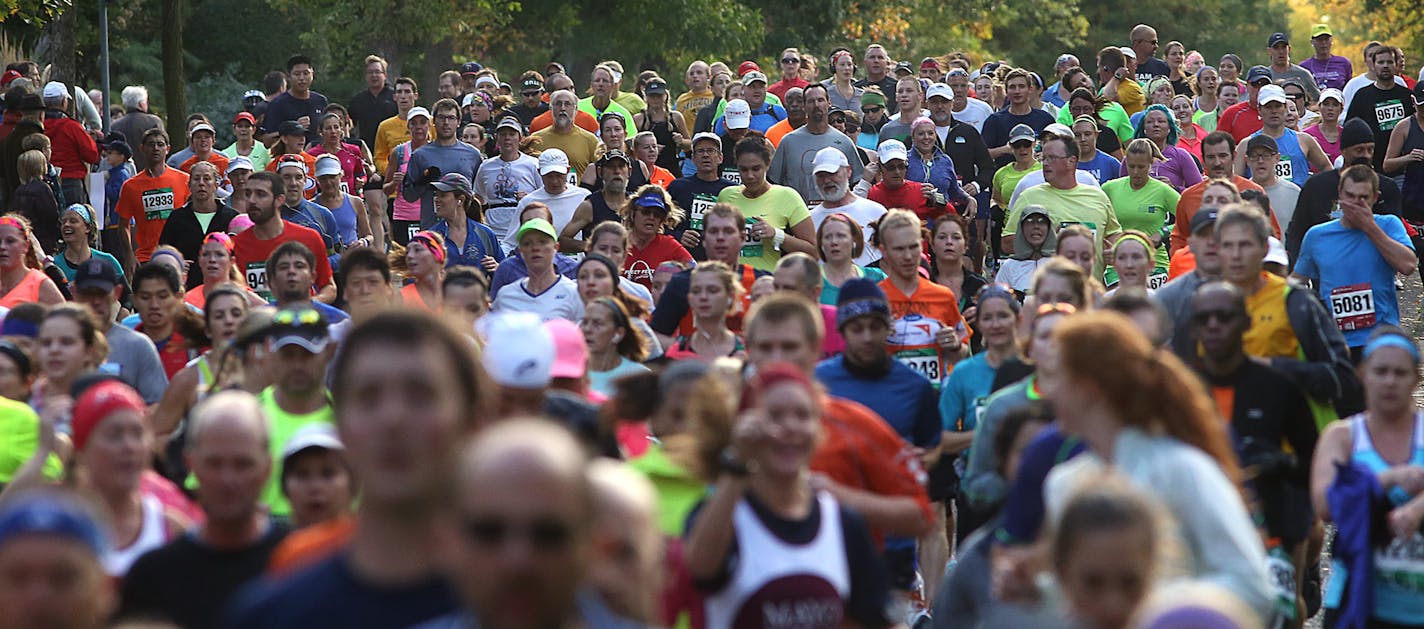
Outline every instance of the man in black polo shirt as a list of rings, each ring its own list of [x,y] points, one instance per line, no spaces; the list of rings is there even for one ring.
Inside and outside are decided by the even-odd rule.
[[[374,150],[378,128],[381,122],[396,115],[398,111],[392,88],[387,85],[387,61],[376,55],[368,55],[365,60],[365,72],[366,88],[352,97],[349,102],[348,110],[352,119],[355,123],[357,136],[370,148]]]
[[[702,238],[706,214],[717,201],[717,197],[722,189],[737,184],[720,176],[720,171],[723,161],[723,150],[721,138],[714,133],[697,133],[692,140],[692,160],[697,169],[693,175],[677,179],[668,185],[668,192],[676,204],[684,210],[684,217],[681,223],[671,232],[696,260],[706,260],[706,255],[702,243]]]

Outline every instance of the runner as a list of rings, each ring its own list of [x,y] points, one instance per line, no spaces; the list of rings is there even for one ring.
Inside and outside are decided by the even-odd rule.
[[[1004,80],[1008,101],[1007,107],[990,115],[984,123],[982,131],[983,138],[996,165],[1001,167],[1013,161],[1013,152],[1008,139],[1011,131],[1017,124],[1026,124],[1036,133],[1040,132],[1049,124],[1054,123],[1054,117],[1047,112],[1033,107],[1029,101],[1030,86],[1032,79],[1027,71],[1016,68],[1005,75]]]
[[[294,241],[304,245],[314,256],[316,299],[324,303],[332,302],[336,295],[325,245],[320,234],[313,230],[288,221],[279,215],[278,208],[283,206],[286,199],[285,187],[278,176],[272,173],[261,172],[253,174],[246,189],[245,213],[253,222],[253,226],[234,237],[234,255],[240,270],[244,273],[247,285],[265,298],[270,298],[273,292],[266,263],[268,256],[283,242]]]
[[[1262,129],[1250,137],[1263,135],[1272,139],[1276,145],[1279,161],[1274,163],[1274,172],[1276,176],[1292,182],[1297,186],[1304,185],[1312,172],[1322,172],[1332,167],[1330,160],[1313,136],[1300,133],[1286,126],[1286,120],[1288,100],[1284,91],[1277,86],[1267,85],[1258,91],[1258,108],[1262,123]],[[1251,176],[1254,171],[1246,164],[1248,139],[1239,142],[1237,148],[1237,169],[1241,174]]]
[[[416,81],[409,77],[396,78],[393,94],[393,99],[397,107],[396,115],[385,118],[380,122],[375,134],[375,140],[372,145],[373,157],[378,173],[388,173],[388,163],[392,150],[397,146],[411,140],[411,132],[408,127],[409,114],[416,107],[419,97]]]
[[[204,122],[195,125],[189,129],[189,139],[188,146],[193,155],[179,165],[178,169],[184,172],[190,173],[194,165],[200,162],[206,162],[211,163],[217,167],[217,172],[222,173],[226,171],[229,163],[228,157],[221,153],[214,150],[215,129],[208,123]]]
[[[783,252],[797,251],[815,255],[815,229],[805,204],[794,188],[772,184],[767,181],[768,168],[772,160],[772,151],[762,138],[747,138],[736,143],[735,152],[738,169],[742,179],[742,185],[723,189],[718,195],[718,202],[738,207],[746,220],[744,240],[740,258],[757,270],[772,271]]]
[[[116,209],[119,216],[134,223],[133,238],[135,255],[139,263],[147,262],[158,242],[166,222],[175,209],[185,204],[189,193],[188,175],[181,171],[169,168],[166,163],[169,147],[168,135],[161,129],[151,129],[144,133],[140,147],[148,160],[150,167],[125,181]]]
[[[431,184],[447,173],[459,173],[469,180],[473,180],[483,158],[478,150],[460,141],[457,136],[460,116],[459,106],[453,101],[441,100],[432,107],[434,136],[430,142],[412,152],[401,188],[401,196],[407,201],[421,201],[420,224],[422,229],[427,229],[436,222],[434,204],[435,190]]]
[[[1278,140],[1272,138],[1263,131],[1247,140],[1241,148],[1253,182],[1263,189],[1270,203],[1270,214],[1280,224],[1290,225],[1300,194],[1300,187],[1289,177],[1282,177],[1281,172],[1294,172],[1296,157],[1280,154]],[[1268,113],[1264,116],[1268,118],[1274,114]],[[1276,107],[1267,107],[1265,111]]]
[[[1205,177],[1202,182],[1182,190],[1177,209],[1177,217],[1170,238],[1169,254],[1175,258],[1180,250],[1187,246],[1193,217],[1200,208],[1224,208],[1215,194],[1209,204],[1206,194],[1209,187],[1224,183],[1229,184],[1235,201],[1239,201],[1240,191],[1249,189],[1264,192],[1258,185],[1234,171],[1236,142],[1226,131],[1214,131],[1203,138],[1202,149]],[[1271,218],[1274,231],[1279,234],[1277,223],[1273,214]]]
[[[190,269],[196,269],[199,261],[199,251],[207,235],[213,233],[227,233],[232,220],[238,215],[237,211],[216,197],[218,183],[222,176],[212,163],[204,162],[192,166],[188,181],[189,195],[187,202],[173,212],[165,223],[158,240],[159,244],[172,246],[182,254]],[[202,282],[202,273],[189,273],[187,288],[193,288]]]
[[[899,361],[914,369],[938,387],[949,374],[956,362],[968,356],[968,340],[971,332],[961,316],[957,298],[952,291],[918,275],[922,244],[920,221],[910,211],[892,210],[880,220],[878,235],[886,262],[882,267],[888,276],[879,284],[889,299],[893,328],[886,349]]]
[[[1408,88],[1396,83],[1396,75],[1399,70],[1399,61],[1392,47],[1380,46],[1372,51],[1369,61],[1374,74],[1373,82],[1360,88],[1351,98],[1347,94],[1346,119],[1360,118],[1368,124],[1373,134],[1376,148],[1388,146],[1391,133],[1394,127],[1411,116],[1415,108],[1414,101]],[[1386,151],[1376,151],[1372,164],[1376,171],[1382,171]]]
[[[561,149],[552,148],[543,150],[537,161],[538,170],[543,184],[542,188],[538,188],[520,198],[517,208],[522,219],[525,208],[536,203],[547,207],[552,217],[551,223],[559,231],[571,221],[578,209],[590,195],[587,189],[573,185],[569,181],[572,171],[568,157]],[[508,254],[518,247],[514,232],[510,232],[510,237],[502,241]]]
[[[812,209],[824,202],[814,172],[815,160],[825,148],[836,148],[842,153],[853,178],[859,178],[863,169],[853,140],[828,125],[829,105],[828,89],[823,85],[817,84],[804,88],[806,124],[784,136],[772,157],[766,179],[793,188]]]
[[[1311,30],[1311,44],[1315,53],[1310,57],[1301,61],[1299,65],[1311,74],[1321,93],[1319,100],[1323,101],[1326,89],[1342,90],[1353,75],[1353,66],[1348,58],[1333,54],[1333,31],[1327,23],[1314,24]]]
[[[1376,148],[1372,131],[1364,120],[1350,119],[1343,124],[1341,131],[1341,169],[1334,169],[1313,175],[1301,189],[1301,194],[1285,236],[1285,246],[1293,261],[1298,257],[1301,243],[1305,235],[1311,227],[1339,217],[1338,194],[1342,169],[1354,165],[1362,164],[1372,166]],[[1376,214],[1394,214],[1403,218],[1400,187],[1392,177],[1379,177],[1379,199],[1373,204],[1372,211]]]
[[[1271,84],[1270,70],[1264,66],[1252,66],[1245,76],[1248,93],[1236,104],[1224,110],[1220,115],[1217,122],[1217,130],[1226,132],[1232,137],[1234,142],[1240,142],[1262,128],[1258,103],[1258,96],[1260,89]]]
[[[567,172],[569,186],[577,185],[579,175],[596,159],[599,146],[599,137],[574,124],[574,115],[579,109],[579,101],[572,91],[560,90],[552,93],[549,100],[552,125],[531,134],[533,138],[537,138],[543,151],[547,152],[551,149],[558,149],[564,154],[571,167]]]
[[[1101,278],[1104,265],[1102,258],[1104,245],[1114,243],[1121,228],[1109,197],[1098,187],[1079,184],[1076,179],[1077,148],[1072,138],[1052,134],[1041,142],[1042,152],[1044,183],[1028,189],[1012,204],[1000,244],[1004,252],[1015,252],[1013,237],[1023,209],[1031,205],[1041,205],[1048,208],[1056,230],[1068,225],[1081,224],[1091,231],[1094,241],[1094,278]]]
[[[1161,158],[1157,146],[1145,138],[1138,138],[1128,144],[1124,166],[1128,176],[1103,183],[1102,189],[1112,203],[1114,213],[1124,230],[1135,230],[1148,238],[1149,251],[1147,287],[1153,289],[1159,288],[1166,282],[1169,259],[1168,249],[1163,243],[1176,217],[1177,207],[1181,197],[1169,184],[1150,176],[1151,165]],[[1107,285],[1111,286],[1118,275],[1116,269],[1108,272]]]
[[[543,320],[562,318],[576,322],[582,317],[583,309],[575,281],[557,274],[554,265],[554,257],[557,253],[557,233],[549,222],[543,219],[535,218],[525,222],[516,233],[519,256],[527,266],[528,275],[497,295],[492,308],[493,312],[514,311],[537,313]]]

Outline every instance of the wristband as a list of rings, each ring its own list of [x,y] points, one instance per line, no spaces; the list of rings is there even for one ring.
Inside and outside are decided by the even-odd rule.
[[[786,232],[780,228],[776,228],[776,231],[774,239],[774,249],[778,251],[782,251],[782,246],[787,236]]]

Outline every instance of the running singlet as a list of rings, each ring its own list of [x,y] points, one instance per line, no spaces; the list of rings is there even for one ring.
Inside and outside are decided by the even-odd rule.
[[[1424,625],[1424,581],[1424,535],[1417,531],[1407,538],[1392,538],[1387,545],[1373,547],[1373,585],[1374,607],[1370,613],[1376,619],[1408,626]],[[1381,457],[1373,444],[1366,423],[1364,413],[1348,418],[1353,444],[1351,459],[1377,475],[1392,467]],[[1348,574],[1346,565],[1334,559],[1324,599],[1326,608],[1337,609],[1341,607]],[[1416,411],[1411,453],[1407,465],[1424,467],[1424,414]],[[1401,488],[1395,485],[1386,495],[1393,507],[1402,505],[1412,498]]]
[[[1298,186],[1303,186],[1310,175],[1310,165],[1300,144],[1296,131],[1286,128],[1281,138],[1275,139],[1277,144],[1279,157],[1275,167],[1275,174],[1279,178],[1291,181]],[[1251,136],[1259,135],[1263,131],[1258,131]]]
[[[823,492],[816,495],[820,526],[814,538],[805,544],[791,544],[781,539],[766,526],[744,498],[734,506],[733,520],[738,552],[727,583],[720,591],[705,598],[707,627],[736,627],[746,629],[767,629],[785,627],[836,627],[842,625],[851,582],[838,503],[830,495]]]
[[[879,283],[888,298],[892,321],[891,334],[887,342],[887,349],[894,358],[929,379],[937,389],[948,376],[952,366],[947,354],[935,340],[940,329],[953,328],[962,342],[967,340],[970,334],[958,308],[957,299],[952,290],[921,278],[913,296],[906,296],[888,278]]]
[[[1261,272],[1266,285],[1247,298],[1247,308],[1251,318],[1251,325],[1243,337],[1244,348],[1247,354],[1254,357],[1269,358],[1283,357],[1298,358],[1299,342],[1291,325],[1286,306],[1286,298],[1289,288],[1285,280],[1273,274]]]

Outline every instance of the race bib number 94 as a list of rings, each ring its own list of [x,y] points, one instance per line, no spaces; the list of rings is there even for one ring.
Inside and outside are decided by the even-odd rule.
[[[264,262],[252,262],[247,265],[245,271],[245,278],[248,285],[252,290],[264,298],[270,300],[271,295],[267,277],[267,270]]]

